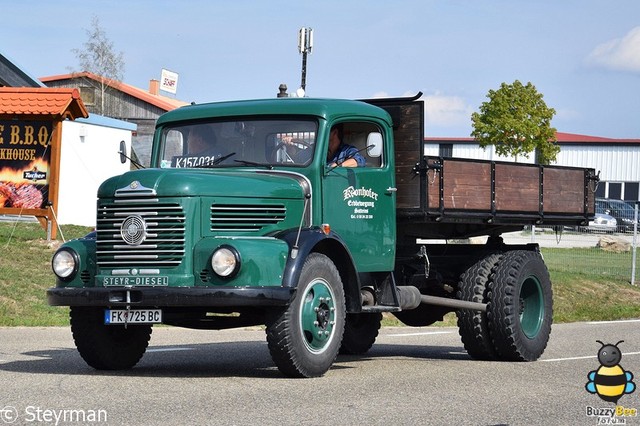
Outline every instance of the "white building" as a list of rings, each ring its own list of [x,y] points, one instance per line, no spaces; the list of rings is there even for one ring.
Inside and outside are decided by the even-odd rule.
[[[96,220],[97,190],[101,183],[108,178],[125,172],[130,169],[130,162],[121,163],[118,152],[121,140],[125,142],[128,155],[131,151],[131,144],[132,134],[136,129],[136,124],[97,115],[90,115],[88,119],[80,118],[73,121],[64,121],[62,131],[57,218],[59,224],[69,224],[89,226],[96,226]]]

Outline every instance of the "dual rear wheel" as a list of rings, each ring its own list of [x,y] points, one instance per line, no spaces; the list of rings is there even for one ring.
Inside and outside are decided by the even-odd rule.
[[[538,252],[522,250],[514,250],[499,254],[492,254],[480,260],[465,271],[461,276],[459,284],[458,299],[487,303],[487,312],[461,310],[457,312],[459,331],[464,345],[469,355],[476,359],[491,359],[515,361],[533,361],[539,358],[545,350],[551,330],[553,308],[551,284],[548,271],[541,256]]]

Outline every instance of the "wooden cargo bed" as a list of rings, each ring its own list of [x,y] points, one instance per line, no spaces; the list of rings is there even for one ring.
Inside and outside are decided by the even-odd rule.
[[[593,169],[576,168],[466,159],[431,157],[425,156],[413,169],[416,176],[414,180],[398,184],[398,194],[405,192],[414,194],[413,200],[398,197],[398,222],[414,221],[428,223],[461,223],[476,224],[474,234],[487,234],[492,232],[483,232],[477,225],[487,224],[487,231],[498,225],[558,225],[571,226],[586,225],[594,215],[597,178]]]

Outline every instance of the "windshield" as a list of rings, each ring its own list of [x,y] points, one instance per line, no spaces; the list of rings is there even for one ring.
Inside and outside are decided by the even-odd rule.
[[[293,120],[271,119],[256,119],[190,123],[189,125],[165,127],[162,132],[161,141],[161,167],[166,168],[250,166],[273,166],[277,165],[302,166],[310,164],[316,143],[317,122],[310,119]]]

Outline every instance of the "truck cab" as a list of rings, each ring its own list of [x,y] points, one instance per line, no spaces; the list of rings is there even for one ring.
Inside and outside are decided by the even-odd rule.
[[[223,185],[212,184],[197,190],[199,194],[208,193],[217,197],[211,205],[221,204],[225,200],[241,204],[253,198],[255,203],[264,203],[265,199],[277,197],[260,191],[252,194],[258,181],[269,179],[274,182],[272,191],[280,191],[282,186],[294,184],[302,189],[296,201],[287,201],[287,215],[270,230],[292,230],[302,223],[303,229],[327,227],[339,235],[345,247],[363,272],[393,269],[395,220],[394,197],[395,174],[390,117],[384,111],[363,103],[341,101],[285,98],[285,99],[204,105],[184,108],[162,117],[158,122],[158,131],[152,162],[161,169],[198,168],[199,173],[237,180],[239,184]],[[362,167],[349,168],[329,164],[327,157],[330,131],[334,128],[341,128],[342,143],[355,147],[366,162]],[[232,224],[233,217],[220,217],[217,209],[214,220],[227,221],[214,231],[223,235],[230,232],[258,236],[267,229],[243,230],[242,223]],[[195,155],[189,151],[189,135],[203,128],[209,136],[207,153]],[[292,209],[295,204],[305,211],[296,215]],[[238,177],[245,176],[246,185],[241,185]],[[236,218],[241,221],[253,220],[249,218]]]

